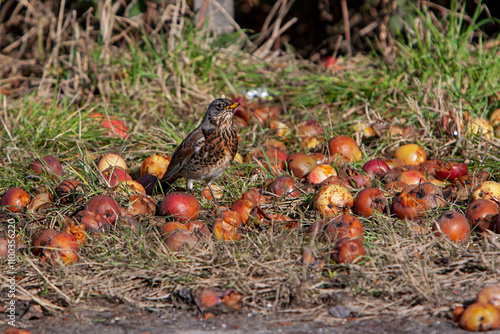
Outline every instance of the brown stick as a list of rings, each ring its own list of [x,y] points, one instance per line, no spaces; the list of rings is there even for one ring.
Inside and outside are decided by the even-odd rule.
[[[341,0],[342,13],[343,17],[344,24],[345,36],[347,44],[347,53],[350,57],[352,54],[351,42],[350,29],[349,18],[347,4],[346,0]]]

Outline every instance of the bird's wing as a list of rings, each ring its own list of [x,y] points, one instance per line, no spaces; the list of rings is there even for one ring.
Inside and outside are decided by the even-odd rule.
[[[198,127],[187,136],[175,150],[172,156],[172,158],[168,166],[167,170],[163,176],[161,181],[173,181],[178,178],[177,174],[190,160],[195,152],[199,151],[200,147],[204,144],[204,137],[200,127]]]

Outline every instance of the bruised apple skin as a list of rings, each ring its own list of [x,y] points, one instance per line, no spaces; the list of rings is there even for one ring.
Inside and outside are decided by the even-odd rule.
[[[293,177],[286,175],[276,178],[268,187],[269,191],[279,196],[284,196],[288,198],[292,198],[299,197],[300,193]]]
[[[433,184],[429,183],[425,183],[418,185],[407,185],[398,196],[394,199],[392,207],[393,211],[399,219],[408,219],[412,220],[421,216],[427,211],[431,209],[442,207],[446,202],[443,198],[443,194],[439,188]]]
[[[365,252],[362,241],[361,239],[351,239],[346,238],[338,240],[335,249],[331,252],[331,257],[336,263],[341,264],[355,264],[363,260],[365,255]]]
[[[466,213],[466,217],[469,221],[473,229],[477,229],[481,232],[485,232],[487,230],[493,230],[494,226],[495,216],[497,216],[499,212],[499,208],[498,204],[490,200],[481,198],[475,200],[470,204]]]
[[[371,216],[376,212],[383,213],[387,209],[388,203],[386,198],[384,194],[380,189],[372,187],[363,189],[359,192],[354,201],[353,209],[354,213],[366,218]]]
[[[104,195],[96,195],[87,202],[85,206],[85,210],[92,212],[104,218],[107,223],[111,225],[114,225],[116,221],[121,215],[121,210],[119,205],[114,198]]]
[[[339,240],[344,238],[353,239],[358,238],[363,240],[363,226],[357,218],[350,214],[342,214],[334,219],[329,223],[327,223],[323,230],[323,236],[327,239],[332,243],[335,243]]]
[[[313,203],[314,208],[323,216],[334,215],[344,211],[349,211],[353,205],[354,199],[350,192],[344,187],[336,185],[327,185],[319,190],[319,191],[314,198]]]
[[[21,212],[22,209],[26,208],[30,201],[30,197],[28,193],[22,189],[18,188],[10,188],[2,197],[0,201],[0,207],[4,207],[12,213],[16,213]]]
[[[460,327],[469,331],[483,331],[499,329],[500,327],[500,309],[496,308],[493,304],[489,304],[476,302],[467,307],[464,311],[460,317],[459,323]]]

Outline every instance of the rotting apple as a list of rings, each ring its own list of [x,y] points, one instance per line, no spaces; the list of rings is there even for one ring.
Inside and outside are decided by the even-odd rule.
[[[125,161],[120,155],[113,153],[104,153],[100,158],[97,165],[98,169],[100,172],[104,172],[106,170],[111,167],[118,167],[126,171],[127,169],[127,165]]]
[[[451,241],[456,242],[462,242],[468,240],[471,230],[470,225],[466,217],[462,214],[456,211],[445,211],[432,226],[432,231],[438,236],[446,235]]]
[[[459,321],[459,324],[461,328],[471,331],[483,331],[499,329],[500,327],[500,309],[496,308],[493,304],[489,304],[476,302],[467,307],[462,314]]]
[[[223,218],[217,217],[213,225],[213,233],[217,239],[228,243],[241,240],[242,236],[240,231],[241,227],[242,217],[237,213],[232,211],[228,211],[223,213]]]
[[[96,195],[87,202],[85,206],[85,210],[92,212],[103,217],[108,224],[114,225],[117,219],[117,218],[121,217],[121,211],[119,205],[114,198],[104,195]]]
[[[483,137],[487,139],[492,139],[494,136],[494,131],[493,127],[489,121],[481,117],[474,117],[468,125],[467,130],[467,134],[470,136],[476,136]]]
[[[500,203],[500,183],[493,181],[486,181],[482,183],[479,187],[475,188],[471,196],[472,200],[481,199],[479,198],[491,200],[497,203]]]
[[[2,197],[0,201],[0,206],[4,207],[11,212],[16,213],[21,212],[22,209],[26,208],[30,201],[30,197],[28,193],[22,189],[18,188],[10,188]]]
[[[338,157],[347,161],[348,162],[353,162],[361,160],[362,154],[356,142],[351,137],[345,136],[338,136],[331,139],[328,144],[330,153],[332,157]]]
[[[147,195],[153,195],[153,193],[161,191],[160,186],[159,180],[157,176],[151,174],[147,174],[138,178],[136,181],[143,186]]]
[[[181,229],[182,230],[188,230],[188,227],[184,224],[180,222],[174,221],[170,221],[172,222],[166,222],[166,223],[162,225],[160,233],[164,236],[166,236],[171,233],[175,230]]]
[[[336,217],[328,223],[327,223],[323,229],[323,236],[327,239],[332,243],[336,243],[337,241],[343,238],[352,239],[358,238],[363,240],[363,226],[357,218],[350,214],[343,214]]]
[[[63,171],[62,166],[58,158],[52,155],[48,155],[36,160],[30,163],[30,168],[34,173],[39,175],[46,174],[50,176],[55,179],[57,179],[63,175]]]
[[[304,178],[313,168],[317,166],[316,161],[305,153],[292,153],[294,154],[288,155],[287,160],[288,168],[291,174],[296,177],[300,179]]]
[[[140,170],[140,176],[151,174],[156,175],[160,180],[167,169],[171,159],[162,155],[155,154],[148,157],[142,162]]]
[[[243,222],[246,222],[249,216],[251,211],[255,205],[253,204],[248,200],[244,198],[240,198],[240,199],[233,203],[233,204],[230,208],[231,212],[232,211],[238,212],[241,216]]]
[[[410,170],[402,171],[400,175],[399,176],[398,181],[406,183],[407,185],[414,184],[419,184],[427,182],[426,177],[423,173],[418,170],[412,169],[414,170]]]
[[[482,303],[491,304],[500,309],[500,284],[491,284],[493,285],[488,285],[484,287],[483,288],[478,294],[476,298],[476,302]]]
[[[211,236],[211,232],[210,229],[206,223],[199,221],[189,221],[184,224],[187,228],[191,233],[191,234],[196,236],[200,239],[207,239]]]
[[[184,248],[191,248],[195,246],[198,240],[195,236],[191,235],[191,233],[186,230],[180,229],[176,229],[170,233],[165,237],[164,241],[167,247],[172,251],[176,252]]]
[[[149,197],[143,194],[133,194],[129,196],[129,204],[127,207],[127,215],[142,215],[153,216],[156,210],[156,201],[151,197]]]
[[[340,212],[345,212],[349,211],[353,204],[354,199],[350,192],[344,187],[336,185],[327,185],[319,190],[315,196],[313,202],[314,207],[322,216],[326,216],[336,214]]]
[[[336,245],[334,249],[331,254],[331,258],[338,264],[355,264],[363,260],[365,256],[365,251],[363,245],[362,240],[358,239],[359,238],[353,239],[344,238],[337,241]]]
[[[268,191],[280,197],[284,196],[288,198],[294,198],[299,196],[300,192],[294,178],[288,175],[284,175],[276,178],[268,187]]]
[[[270,121],[270,129],[279,137],[285,137],[290,134],[290,128],[284,123],[274,119]]]
[[[458,178],[464,176],[468,174],[468,166],[466,163],[452,162],[447,162],[442,165],[435,171],[436,177],[439,180],[452,182]]]
[[[126,181],[133,181],[133,179],[125,170],[121,168],[116,166],[112,166],[103,171],[102,174],[104,179],[111,187],[115,187],[116,186],[120,183],[122,183]]]
[[[336,172],[335,168],[327,164],[319,164],[310,171],[307,176],[307,182],[310,184],[320,184],[326,179],[331,176],[337,176],[337,172]]]
[[[466,213],[466,217],[469,221],[472,228],[477,229],[482,232],[495,229],[495,219],[499,212],[499,207],[497,203],[487,199],[480,198],[473,201],[469,206]]]
[[[31,242],[31,251],[33,255],[38,256],[42,255],[45,248],[49,243],[51,239],[57,235],[58,234],[54,229],[50,228],[43,230],[33,236]]]
[[[382,213],[387,209],[388,203],[386,198],[384,194],[380,189],[372,187],[364,189],[360,191],[354,200],[353,209],[355,213],[363,217],[369,217],[373,215],[377,211],[380,213]]]
[[[79,261],[79,250],[78,243],[75,237],[68,233],[63,232],[58,234],[51,238],[43,252],[45,258],[50,262],[62,262],[63,264],[70,265],[75,263]]]
[[[66,179],[59,184],[55,189],[55,191],[59,199],[63,203],[73,203],[79,198],[83,195],[83,187],[79,181],[71,179]]]
[[[77,241],[79,247],[86,243],[87,237],[84,231],[85,231],[86,227],[83,225],[72,219],[65,221],[61,231],[70,234],[74,236]]]

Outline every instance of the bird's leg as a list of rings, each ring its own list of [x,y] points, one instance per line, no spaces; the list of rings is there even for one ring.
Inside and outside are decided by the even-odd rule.
[[[191,194],[195,195],[194,194],[193,185],[193,179],[187,179],[186,184],[188,189],[190,190]]]
[[[216,207],[222,217],[222,211],[220,209],[219,204],[215,196],[211,187],[211,182],[208,182],[207,185],[210,191],[212,198],[214,201],[216,205]]]

